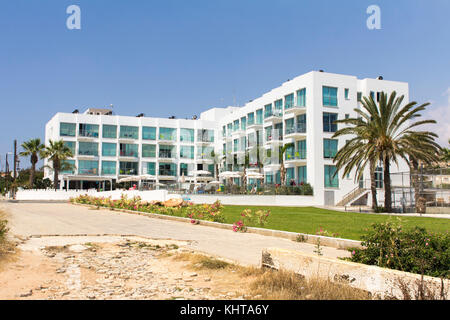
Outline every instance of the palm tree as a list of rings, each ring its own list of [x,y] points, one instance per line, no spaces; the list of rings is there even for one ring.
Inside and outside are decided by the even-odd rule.
[[[67,159],[74,156],[70,148],[64,144],[63,140],[58,141],[54,141],[50,140],[49,143],[41,153],[41,158],[48,158],[52,163],[51,167],[54,172],[54,186],[55,190],[58,188],[59,174],[60,170],[65,170],[72,166],[66,162],[63,161]]]
[[[375,132],[373,129],[371,121],[361,117],[357,118],[352,118],[336,121],[336,123],[343,123],[351,126],[342,128],[335,133],[332,138],[335,138],[344,135],[351,135],[354,137],[347,142],[345,146],[339,150],[333,159],[336,165],[337,169],[336,173],[343,168],[342,178],[347,175],[355,168],[355,182],[360,180],[363,176],[364,169],[368,163],[369,165],[370,177],[371,182],[372,208],[374,210],[378,207],[376,185],[376,177],[375,172],[378,159],[374,148]],[[359,108],[354,110],[358,112]],[[366,102],[362,101],[363,105]]]
[[[281,147],[280,148],[279,156],[280,166],[280,183],[282,186],[286,185],[286,169],[284,163],[284,155],[289,148],[294,146],[294,144],[292,143],[288,143]]]
[[[354,161],[359,164],[358,171],[367,164],[369,160],[376,161],[381,160],[383,164],[384,170],[383,176],[385,193],[384,200],[384,207],[387,212],[392,212],[390,169],[391,162],[398,164],[398,160],[402,159],[409,163],[412,158],[419,160],[428,161],[434,158],[440,148],[434,140],[437,135],[428,131],[413,131],[412,129],[420,125],[436,123],[434,120],[423,120],[410,123],[414,119],[421,116],[419,113],[424,110],[428,103],[417,106],[417,102],[411,102],[401,107],[404,96],[397,97],[395,90],[389,97],[382,91],[378,106],[372,98],[363,97],[362,110],[354,109],[361,117],[361,122],[366,122],[366,129],[362,126],[354,132],[360,135],[361,141],[366,143],[366,157],[362,154],[358,154],[359,160],[347,160]]]
[[[441,156],[440,160],[444,162],[449,162],[450,160],[450,149],[446,148],[442,148],[441,155],[439,156]],[[448,141],[448,142],[450,146],[450,138]]]
[[[42,151],[43,151],[45,147],[42,143],[41,145],[41,140],[38,138],[34,139],[32,139],[23,143],[21,146],[24,150],[18,155],[25,157],[26,157],[30,156],[31,168],[30,176],[29,179],[29,183],[30,187],[33,187],[36,169],[36,164],[39,160],[39,156]]]

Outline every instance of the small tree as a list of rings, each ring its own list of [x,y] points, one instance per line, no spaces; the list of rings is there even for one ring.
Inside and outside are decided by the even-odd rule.
[[[29,180],[29,184],[30,188],[32,188],[34,184],[35,175],[36,169],[36,165],[39,160],[39,156],[41,153],[45,148],[45,146],[40,142],[42,141],[38,138],[34,139],[32,139],[23,143],[21,146],[24,150],[18,155],[25,157],[30,157],[31,166],[31,170]]]
[[[65,160],[74,156],[70,148],[65,145],[63,140],[57,141],[50,140],[49,143],[41,153],[41,158],[47,158],[53,164],[49,167],[54,171],[54,178],[53,182],[55,190],[59,189],[58,188],[59,176],[59,172],[62,170],[66,170],[74,167],[63,160]]]

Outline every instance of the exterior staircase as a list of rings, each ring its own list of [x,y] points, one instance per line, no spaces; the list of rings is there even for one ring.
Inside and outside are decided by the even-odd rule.
[[[336,206],[343,206],[350,205],[355,201],[359,199],[363,196],[370,192],[370,189],[365,188],[358,186],[358,187],[354,189],[346,195],[344,197]]]

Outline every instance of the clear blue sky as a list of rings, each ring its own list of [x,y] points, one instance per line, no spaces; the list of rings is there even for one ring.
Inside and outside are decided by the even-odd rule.
[[[57,112],[72,112],[75,108],[98,107],[113,104],[117,114],[134,115],[143,112],[147,115],[189,117],[213,106],[221,107],[233,104],[234,98],[242,104],[281,84],[288,79],[312,70],[323,69],[330,72],[356,75],[361,78],[383,75],[385,79],[410,82],[411,99],[420,102],[433,102],[430,113],[441,120],[438,132],[449,137],[450,39],[450,0],[347,0],[343,1],[299,0],[166,0],[162,1],[136,0],[57,0],[35,1],[2,1],[0,8],[0,104],[1,111],[0,138],[0,154],[3,166],[5,153],[12,150],[13,138],[20,142],[35,137],[44,138],[44,124]],[[374,3],[381,7],[382,30],[368,30],[366,26],[366,7]],[[81,6],[82,30],[67,30],[66,25],[66,8],[72,4]],[[28,167],[28,160],[22,159],[21,167]]]

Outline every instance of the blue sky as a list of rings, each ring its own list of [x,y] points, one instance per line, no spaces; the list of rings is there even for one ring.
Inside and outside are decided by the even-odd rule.
[[[98,107],[114,104],[115,113],[133,116],[142,112],[147,115],[189,117],[213,106],[221,107],[233,104],[235,99],[241,105],[288,80],[308,71],[322,69],[331,72],[356,75],[361,78],[383,75],[385,79],[409,82],[411,99],[420,102],[433,102],[427,114],[441,121],[435,129],[442,136],[441,143],[450,138],[450,35],[450,0],[398,0],[394,1],[366,0],[327,1],[323,0],[246,0],[134,1],[116,0],[60,0],[30,1],[2,1],[0,8],[0,104],[1,111],[0,138],[0,152],[2,170],[5,152],[12,151],[13,138],[21,142],[34,137],[44,138],[44,124],[57,112],[72,112],[75,108]],[[66,8],[73,3],[81,7],[81,30],[67,30],[66,25]],[[366,8],[372,4],[380,5],[382,30],[369,30],[366,26]],[[28,166],[28,160],[22,159],[21,167]]]

